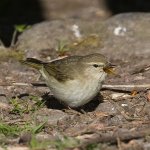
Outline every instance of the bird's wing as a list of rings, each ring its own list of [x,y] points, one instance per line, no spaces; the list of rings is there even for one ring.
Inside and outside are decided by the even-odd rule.
[[[44,67],[45,71],[51,76],[52,76],[56,79],[61,82],[64,82],[68,80],[73,80],[72,76],[67,73],[69,70],[69,68],[61,65],[51,64],[45,64]]]
[[[78,61],[81,57],[82,56],[70,56],[69,58],[65,58],[61,60],[57,60],[50,63],[48,63],[43,65],[48,74],[52,76],[59,81],[65,82],[65,81],[69,80],[73,80],[74,78],[74,74],[76,71],[75,67]]]

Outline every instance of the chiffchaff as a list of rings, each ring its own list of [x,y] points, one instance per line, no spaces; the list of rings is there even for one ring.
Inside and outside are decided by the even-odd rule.
[[[101,88],[104,80],[107,75],[107,73],[111,73],[111,70],[113,67],[107,60],[105,56],[101,55],[102,54],[94,53],[96,54],[92,54],[84,56],[74,56],[68,57],[50,62],[47,63],[33,58],[27,58],[25,61],[21,61],[25,64],[36,69],[41,73],[45,80],[47,85],[50,89],[54,96],[55,97],[62,102],[70,107],[78,107],[83,105],[87,103],[91,100],[97,95]]]

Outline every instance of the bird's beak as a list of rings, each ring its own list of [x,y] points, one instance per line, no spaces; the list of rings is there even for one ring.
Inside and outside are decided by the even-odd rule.
[[[114,70],[116,66],[117,65],[109,64],[107,66],[103,68],[104,72],[108,73],[106,74],[111,74],[116,75],[115,70]]]

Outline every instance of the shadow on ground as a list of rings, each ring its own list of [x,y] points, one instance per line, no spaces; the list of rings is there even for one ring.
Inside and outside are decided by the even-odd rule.
[[[47,92],[46,95],[45,93],[42,97],[42,100],[45,104],[47,107],[47,108],[51,109],[55,109],[62,110],[67,108],[68,110],[68,107],[63,104],[54,97],[53,96],[48,94]],[[81,107],[75,108],[73,109],[80,112],[89,112],[93,111],[97,108],[101,101],[102,103],[103,99],[103,96],[99,94],[99,95],[96,96],[93,100]]]

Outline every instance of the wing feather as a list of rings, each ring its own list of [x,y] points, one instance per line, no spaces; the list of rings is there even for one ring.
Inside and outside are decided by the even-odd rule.
[[[73,78],[71,76],[67,75],[63,68],[64,68],[64,67],[60,69],[60,66],[55,64],[48,64],[44,65],[44,67],[45,69],[49,75],[54,77],[56,79],[61,82],[62,81],[63,82],[69,79],[72,80]]]

